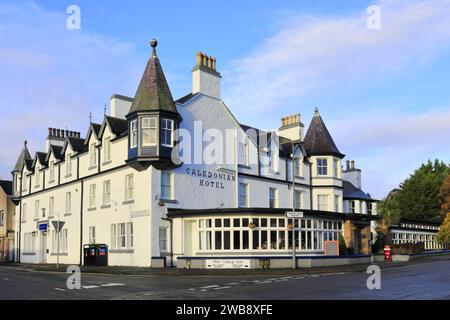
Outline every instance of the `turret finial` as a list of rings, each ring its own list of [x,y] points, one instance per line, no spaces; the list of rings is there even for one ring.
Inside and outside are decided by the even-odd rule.
[[[150,42],[150,44],[152,48],[152,57],[156,57],[156,48],[158,44],[158,42],[154,37]]]
[[[24,140],[24,145],[26,148],[27,144],[27,140]]]
[[[314,113],[314,117],[319,117],[320,116],[318,107],[315,107]]]

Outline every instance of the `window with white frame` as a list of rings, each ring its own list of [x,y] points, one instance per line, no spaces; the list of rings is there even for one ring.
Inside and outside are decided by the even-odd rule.
[[[52,161],[50,161],[49,166],[49,177],[50,182],[53,182],[55,179],[55,173],[54,162]]]
[[[172,182],[173,178],[173,174],[169,172],[165,171],[161,171],[161,198],[164,199],[173,199],[173,184]]]
[[[49,217],[53,217],[54,213],[54,197],[50,197],[49,200]]]
[[[127,175],[125,179],[125,201],[129,201],[134,199],[134,177],[131,173],[131,175]]]
[[[339,177],[339,161],[336,159],[333,160],[333,165],[334,177]]]
[[[24,252],[27,253],[34,253],[35,251],[35,237],[34,237],[32,232],[28,233],[24,233]]]
[[[159,230],[159,242],[160,252],[168,252],[168,228],[166,227],[160,227]]]
[[[327,176],[328,174],[328,162],[326,158],[318,158],[317,161],[317,175],[320,176]]]
[[[295,190],[294,195],[294,205],[295,209],[301,209],[301,204],[302,192],[299,190]]]
[[[27,205],[25,202],[22,206],[22,222],[26,222],[27,210]]]
[[[371,202],[368,202],[367,205],[367,214],[371,215],[373,210],[373,207]]]
[[[239,183],[239,207],[248,207],[248,184],[244,183]]]
[[[173,139],[174,121],[169,119],[163,118],[161,120],[161,145],[164,146],[172,147],[173,145]]]
[[[104,156],[104,162],[110,161],[111,159],[111,139],[110,137],[106,137],[104,140],[103,146]]]
[[[335,212],[339,212],[340,204],[340,197],[339,195],[335,195]]]
[[[134,120],[130,122],[130,148],[136,148],[137,146],[138,129],[137,128],[137,120]]]
[[[297,176],[301,176],[301,159],[299,158],[294,158],[294,175]]]
[[[40,185],[40,170],[36,165],[35,172],[35,187],[39,187]]]
[[[271,149],[268,154],[269,160],[269,167],[270,171],[274,172],[278,172],[279,164],[279,154],[277,150],[275,149]]]
[[[269,207],[272,208],[277,208],[278,206],[278,190],[275,188],[271,188],[273,187],[269,188]]]
[[[70,176],[72,173],[72,159],[70,154],[69,153],[66,157],[66,176]]]
[[[70,213],[71,215],[72,209],[71,192],[66,192],[65,205],[65,214],[69,215]]]
[[[97,165],[97,159],[96,144],[94,143],[90,145],[90,167],[96,167]]]
[[[40,207],[39,200],[36,200],[35,203],[35,219],[37,220],[39,217],[39,213]]]
[[[247,141],[243,142],[239,142],[238,147],[238,163],[245,166],[248,165],[248,145]]]
[[[119,235],[118,240],[118,248],[124,249],[125,247],[126,249],[126,224],[124,223],[119,223],[118,226]]]
[[[127,248],[133,248],[134,246],[134,235],[133,224],[132,222],[128,222],[127,225]]]
[[[91,209],[96,207],[96,186],[95,184],[91,184],[89,188],[89,208],[91,208]]]
[[[323,242],[327,240],[338,240],[341,233],[342,225],[341,221],[304,218],[302,219],[291,219],[275,217],[261,217],[255,216],[251,217],[219,218],[198,219],[199,252],[216,251],[226,251],[230,250],[241,251],[284,251],[293,249],[293,235],[295,232],[295,246],[299,251],[310,252],[319,252],[324,250]],[[255,227],[249,227],[250,224]]]
[[[142,118],[142,146],[152,146],[157,144],[157,122],[156,117],[144,117],[146,118]]]
[[[111,241],[110,246],[112,249],[116,249],[117,247],[117,228],[116,224],[112,224],[111,227]]]
[[[4,210],[0,210],[0,225],[3,225],[4,223]]]
[[[318,210],[324,211],[328,211],[328,195],[324,194],[320,194],[316,197],[318,197]]]
[[[90,228],[89,226],[89,243],[91,244],[95,244],[96,242],[96,228],[95,226],[91,226]]]
[[[350,213],[356,213],[356,201],[354,200],[350,200]]]
[[[109,205],[111,201],[111,183],[108,179],[108,181],[104,181],[103,186],[103,205]]]
[[[61,231],[60,240],[60,252],[63,253],[68,253],[68,229],[64,229]]]

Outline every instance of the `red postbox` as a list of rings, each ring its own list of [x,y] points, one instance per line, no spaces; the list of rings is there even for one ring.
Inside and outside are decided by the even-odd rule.
[[[386,245],[384,248],[384,260],[387,261],[392,261],[391,249],[389,245]]]

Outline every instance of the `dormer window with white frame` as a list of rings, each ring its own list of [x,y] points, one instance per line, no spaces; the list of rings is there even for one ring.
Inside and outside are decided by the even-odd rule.
[[[53,182],[55,179],[55,173],[54,162],[52,161],[50,161],[49,166],[49,174],[50,182]]]
[[[39,167],[36,167],[35,170],[35,186],[37,189],[40,185],[40,172]]]
[[[301,159],[296,157],[293,162],[294,164],[294,175],[297,176],[301,176],[302,172],[301,171]]]
[[[90,146],[90,166],[91,168],[96,167],[97,156],[96,153],[96,144],[94,143],[93,142]]]
[[[155,117],[145,117],[141,119],[142,133],[142,146],[155,146],[157,143],[157,118]]]
[[[238,164],[246,166],[248,165],[248,145],[247,141],[243,142],[239,142],[238,145]]]
[[[72,172],[72,159],[70,154],[67,154],[66,157],[66,175],[67,177],[71,176]]]
[[[162,118],[161,121],[161,145],[164,146],[169,147],[173,147],[173,139],[174,121],[170,119]]]
[[[110,137],[106,137],[104,140],[103,147],[103,161],[106,162],[111,160],[111,139]]]

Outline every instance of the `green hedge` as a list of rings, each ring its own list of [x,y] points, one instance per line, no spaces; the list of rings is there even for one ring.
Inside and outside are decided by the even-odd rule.
[[[426,250],[425,249],[425,245],[423,242],[413,243],[397,244],[393,244],[389,247],[391,247],[391,254],[404,254],[421,253]]]

